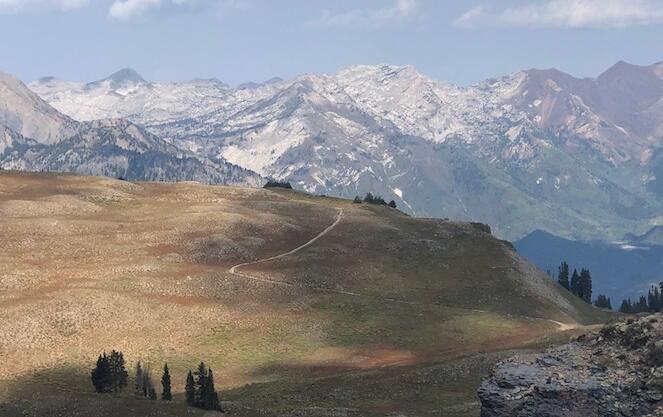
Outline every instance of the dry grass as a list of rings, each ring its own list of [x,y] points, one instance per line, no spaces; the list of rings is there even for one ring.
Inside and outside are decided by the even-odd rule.
[[[302,387],[302,381],[359,374],[375,370],[382,371],[407,366],[416,368],[438,361],[521,346],[553,333],[554,324],[518,315],[523,310],[533,311],[540,317],[573,321],[592,312],[527,292],[505,292],[491,280],[508,282],[525,277],[505,245],[469,225],[409,218],[388,209],[353,205],[343,200],[316,198],[290,192],[208,186],[191,183],[168,184],[148,183],[133,184],[109,179],[76,176],[0,173],[0,405],[0,415],[20,411],[32,415],[49,415],[49,408],[63,415],[182,415],[182,407],[147,409],[142,402],[126,397],[103,399],[108,405],[95,410],[99,397],[89,395],[87,371],[101,350],[120,349],[130,361],[145,360],[157,368],[166,360],[172,365],[175,392],[182,392],[185,372],[202,359],[214,367],[218,387],[232,391],[230,396],[241,404],[263,395],[262,386]],[[332,222],[339,206],[346,212],[341,224],[316,244],[291,257],[242,269],[295,285],[285,286],[261,283],[228,274],[229,266],[286,252],[315,236]],[[320,392],[303,390],[301,407],[346,407],[374,412],[384,406],[368,400],[340,400],[335,405],[321,398]],[[366,296],[348,296],[319,292],[320,287],[358,292]],[[43,408],[29,409],[19,400],[39,396]],[[412,409],[418,395],[413,390],[401,410]],[[482,311],[472,311],[470,295],[480,301]],[[415,408],[441,406],[429,398]],[[283,408],[259,401],[264,412]],[[387,297],[411,302],[396,304]],[[393,403],[386,408],[399,410]]]

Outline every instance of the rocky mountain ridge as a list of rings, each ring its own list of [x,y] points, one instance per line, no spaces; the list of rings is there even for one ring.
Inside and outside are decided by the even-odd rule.
[[[371,191],[395,200],[409,214],[477,220],[491,224],[500,236],[515,239],[539,227],[565,237],[615,239],[629,232],[642,233],[662,221],[663,191],[659,178],[663,178],[663,64],[638,66],[620,62],[595,79],[579,79],[556,70],[527,70],[465,87],[435,81],[410,66],[364,65],[350,67],[333,74],[310,74],[232,89],[223,83],[176,83],[128,82],[118,86],[110,79],[88,84],[49,80],[30,83],[30,88],[59,110],[81,121],[120,116],[142,125],[152,133],[199,156],[221,158],[267,177],[286,179],[308,192],[349,197]]]
[[[14,77],[0,72],[0,168],[33,171],[61,171],[120,177],[133,180],[196,180],[201,182],[243,185],[260,185],[263,181],[258,175],[218,158],[201,158],[164,141],[137,125],[124,119],[108,119],[80,122],[62,114],[45,102]],[[108,82],[116,86],[123,86],[143,82],[140,76],[126,69],[114,75]],[[42,82],[54,82],[51,78]]]

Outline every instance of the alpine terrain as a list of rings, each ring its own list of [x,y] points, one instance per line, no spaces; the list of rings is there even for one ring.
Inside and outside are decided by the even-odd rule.
[[[410,217],[391,207],[309,195],[289,190],[204,185],[199,183],[131,182],[104,177],[0,171],[0,417],[28,416],[165,417],[222,415],[186,406],[187,371],[203,361],[213,369],[224,415],[237,417],[435,415],[466,417],[480,414],[476,388],[496,361],[518,350],[530,350],[568,339],[587,324],[605,321],[611,314],[583,302],[520,257],[509,244],[492,236],[487,225]],[[95,393],[90,382],[95,359],[112,348],[123,352],[131,385],[113,394]],[[134,393],[138,361],[158,379],[165,363],[169,364],[173,401],[153,401]]]
[[[194,180],[225,184],[258,185],[262,183],[262,179],[254,173],[233,165],[221,159],[201,158],[164,141],[132,122],[120,118],[78,122],[56,110],[31,91],[21,82],[8,74],[0,73],[0,168],[34,171],[63,171],[105,175],[130,179],[157,180]]]
[[[106,79],[86,84],[46,78],[30,83],[30,88],[60,112],[81,121],[122,117],[202,160],[224,160],[267,177],[290,180],[296,187],[314,193],[350,197],[370,191],[396,201],[399,207],[413,215],[478,220],[492,225],[497,235],[514,240],[538,228],[567,238],[614,240],[628,233],[641,234],[662,222],[663,194],[663,62],[645,67],[620,62],[594,79],[580,79],[554,69],[521,71],[464,88],[436,81],[407,66],[353,66],[328,75],[307,74],[288,80],[274,79],[264,83],[248,83],[234,89],[215,79],[176,83],[150,83],[128,68]],[[16,155],[15,162],[24,160],[24,155]]]

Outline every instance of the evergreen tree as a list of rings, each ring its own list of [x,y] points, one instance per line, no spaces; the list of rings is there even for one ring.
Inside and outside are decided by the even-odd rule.
[[[624,299],[621,304],[620,309],[619,307],[619,312],[626,314],[632,314],[633,312],[633,308],[630,299]]]
[[[577,296],[579,295],[580,291],[580,277],[576,269],[574,269],[571,279],[570,284],[570,288],[571,292]]]
[[[663,307],[663,297],[659,288],[659,286],[652,286],[648,293],[648,304],[650,312],[660,312]]]
[[[203,409],[212,410],[221,410],[220,405],[219,397],[215,390],[213,373],[211,369],[207,369],[202,361],[198,367],[197,371],[193,372],[189,371],[186,384],[186,393],[187,403]]]
[[[111,373],[111,369],[109,360],[105,352],[101,355],[98,358],[95,369],[93,369],[91,373],[91,377],[92,383],[97,393],[107,393],[112,391],[113,387],[113,382]]]
[[[612,309],[610,298],[609,298],[602,294],[599,294],[594,304],[596,307],[606,309]]]
[[[216,393],[214,383],[213,372],[209,368],[207,377],[205,381],[206,386],[204,391],[205,395],[204,402],[204,408],[208,410],[214,410],[221,411],[218,394]]]
[[[168,401],[172,400],[171,385],[171,380],[169,372],[168,366],[169,365],[165,364],[163,374],[161,381],[163,389],[162,392],[162,400]]]
[[[204,363],[202,361],[199,365],[197,370],[194,374],[196,378],[194,387],[195,391],[195,405],[202,408],[205,401],[205,394],[207,374],[207,370]]]
[[[357,195],[357,197],[356,195],[353,201],[354,204],[360,204],[362,203],[362,199]]]
[[[397,208],[397,206],[394,200],[391,200],[388,204],[389,207],[393,208]]]
[[[142,368],[141,363],[139,360],[136,365],[135,394],[138,395],[143,395],[143,372]]]
[[[185,389],[185,394],[187,403],[191,405],[195,405],[196,396],[195,389],[195,383],[193,375],[191,371],[189,371],[187,377]]]
[[[578,291],[577,296],[582,299],[587,303],[591,303],[592,289],[592,280],[590,270],[583,268],[578,279]]]
[[[150,387],[149,389],[149,393],[148,393],[150,401],[151,400],[156,400],[157,398],[157,393],[155,388],[154,387]]]
[[[560,285],[568,290],[570,289],[569,276],[569,267],[568,263],[564,261],[559,267],[558,280],[558,282]]]
[[[109,362],[110,373],[110,377],[112,389],[115,393],[119,391],[128,385],[128,372],[126,371],[124,358],[122,353],[117,351],[113,350],[108,358]]]

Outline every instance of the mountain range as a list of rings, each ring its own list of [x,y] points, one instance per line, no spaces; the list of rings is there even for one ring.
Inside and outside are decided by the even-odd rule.
[[[89,83],[68,82],[49,77],[28,84],[30,89],[53,107],[43,109],[47,116],[54,112],[71,123],[89,123],[96,120],[122,119],[159,141],[163,153],[181,153],[208,164],[238,167],[262,176],[288,180],[297,188],[313,193],[351,197],[368,191],[396,201],[399,207],[412,215],[476,220],[490,224],[499,236],[514,240],[538,228],[567,238],[616,240],[628,233],[640,234],[663,222],[663,151],[663,62],[645,67],[620,62],[595,78],[576,78],[557,70],[529,70],[463,87],[437,81],[408,66],[381,65],[348,67],[333,74],[306,74],[287,80],[273,79],[263,83],[249,83],[233,88],[215,79],[199,79],[188,82],[149,82],[131,69],[122,70],[105,79]],[[58,125],[45,116],[43,127],[46,142]],[[14,152],[12,167],[27,157]],[[31,131],[18,132],[30,138]]]
[[[256,174],[219,159],[201,158],[164,141],[141,127],[125,119],[108,119],[79,122],[59,112],[26,87],[22,82],[7,74],[0,73],[0,168],[33,171],[61,171],[85,173],[130,179],[153,180],[197,180],[203,182],[259,185],[263,180]],[[138,79],[124,78],[118,82],[138,82]]]

